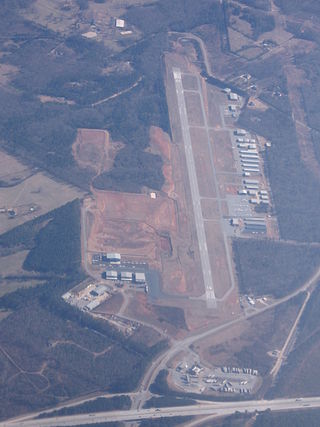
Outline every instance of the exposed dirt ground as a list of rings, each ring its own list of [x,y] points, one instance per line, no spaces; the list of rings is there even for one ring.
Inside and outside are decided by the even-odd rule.
[[[95,129],[78,129],[77,137],[72,147],[72,153],[79,166],[83,168],[88,168],[94,171],[97,175],[112,168],[114,158],[118,150],[123,147],[123,143],[111,141],[108,131]]]
[[[174,202],[159,195],[156,199],[151,199],[149,195],[145,194],[131,194],[114,192],[94,191],[95,200],[91,202],[89,208],[94,216],[94,220],[88,244],[89,251],[113,252],[118,251],[122,254],[124,258],[149,261],[153,265],[159,268],[161,260],[161,235],[166,236],[175,231],[176,227]]]
[[[123,259],[148,262],[150,266],[161,272],[163,291],[169,294],[199,295],[203,293],[202,282],[196,279],[199,275],[199,262],[195,244],[189,221],[189,215],[185,193],[183,170],[181,168],[180,153],[177,147],[171,143],[169,136],[160,129],[153,126],[150,131],[150,151],[162,155],[165,181],[162,191],[158,192],[155,199],[151,198],[148,190],[143,194],[135,194],[93,190],[93,197],[85,200],[85,207],[90,225],[88,229],[88,252],[121,252]]]
[[[172,150],[173,150],[169,135],[160,128],[152,126],[150,130],[150,143],[151,151],[155,154],[161,155],[163,162],[163,173],[165,180],[165,182],[161,190],[166,193],[169,197],[174,198],[175,196],[174,190],[175,188],[173,180],[172,161]]]
[[[14,77],[17,72],[18,72],[18,68],[12,65],[3,63],[1,64],[0,65],[0,86],[7,86]]]
[[[131,300],[127,311],[129,316],[155,326],[170,336],[174,336],[176,338],[181,338],[185,336],[188,330],[184,330],[179,326],[175,327],[174,323],[167,321],[156,314],[156,310],[154,306],[149,302],[147,296],[141,293],[140,294],[136,294],[135,298]]]

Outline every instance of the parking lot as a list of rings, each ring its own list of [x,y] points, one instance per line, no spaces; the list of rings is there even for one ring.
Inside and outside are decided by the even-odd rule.
[[[186,392],[222,394],[222,393],[239,394],[249,394],[254,392],[260,384],[261,378],[258,371],[253,367],[218,366],[220,367],[209,368],[200,363],[199,359],[194,355],[189,355],[179,362],[175,368],[170,371],[172,382],[178,388]]]

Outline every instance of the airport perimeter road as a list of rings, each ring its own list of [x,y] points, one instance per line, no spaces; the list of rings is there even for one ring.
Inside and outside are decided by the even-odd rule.
[[[289,399],[263,400],[235,402],[217,402],[203,403],[189,406],[173,407],[155,408],[136,410],[125,410],[68,416],[22,421],[8,421],[0,423],[0,427],[48,427],[71,426],[85,424],[92,424],[106,422],[111,422],[132,421],[146,419],[154,419],[166,417],[199,416],[213,415],[222,416],[230,415],[237,411],[240,412],[246,412],[264,411],[268,409],[275,411],[281,411],[297,409],[303,409],[320,408],[320,396],[300,399],[293,398]]]
[[[173,68],[173,72],[176,89],[182,133],[185,151],[187,167],[192,198],[195,221],[198,241],[206,296],[207,302],[209,306],[216,306],[216,299],[214,291],[211,267],[208,253],[205,230],[201,207],[200,197],[195,164],[193,154],[190,134],[182,83],[181,72],[179,68]]]

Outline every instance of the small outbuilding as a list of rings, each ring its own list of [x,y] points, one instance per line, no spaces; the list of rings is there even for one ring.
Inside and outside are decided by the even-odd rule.
[[[124,28],[125,26],[125,21],[122,19],[116,19],[115,22],[115,26],[118,28]]]
[[[230,100],[234,101],[238,101],[238,95],[236,93],[230,92],[229,95],[228,94]]]

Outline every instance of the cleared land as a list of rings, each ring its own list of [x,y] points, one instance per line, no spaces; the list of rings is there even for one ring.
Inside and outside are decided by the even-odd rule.
[[[211,141],[213,149],[215,165],[217,172],[236,172],[235,163],[233,155],[233,151],[229,131],[211,131],[210,133]]]
[[[194,75],[185,74],[182,76],[182,80],[183,88],[186,90],[196,90],[198,89],[198,85],[197,80]]]
[[[208,250],[211,268],[212,273],[214,282],[215,290],[217,297],[221,298],[225,295],[226,291],[230,289],[232,285],[230,275],[226,272],[228,272],[228,268],[227,261],[225,253],[225,245],[223,233],[220,224],[215,221],[205,221],[205,227],[208,245]]]
[[[202,113],[200,96],[197,88],[197,90],[193,92],[189,92],[185,90],[184,93],[185,100],[189,123],[189,125],[194,126],[204,126],[203,114]]]
[[[21,182],[28,177],[33,173],[31,168],[19,162],[18,160],[2,151],[0,151],[0,186],[3,187],[12,186],[16,185]]]
[[[84,193],[72,186],[56,182],[41,172],[33,175],[14,187],[0,188],[0,208],[7,209],[14,209],[16,216],[10,218],[6,212],[0,213],[0,234],[5,232],[23,223],[46,213],[78,197],[82,197]]]
[[[75,159],[80,167],[92,169],[97,175],[109,170],[112,168],[114,158],[117,152],[123,145],[123,144],[111,141],[109,133],[107,131],[98,129],[78,129],[77,137],[72,147],[72,152]]]
[[[198,279],[200,273],[198,263],[198,256],[193,242],[192,227],[190,222],[180,161],[180,154],[176,146],[172,146],[170,139],[161,129],[151,128],[150,135],[152,152],[160,154],[163,160],[163,169],[166,180],[161,192],[157,192],[155,199],[150,197],[149,191],[143,194],[122,193],[107,191],[93,191],[94,197],[85,200],[84,205],[86,213],[87,235],[87,246],[88,254],[95,252],[120,252],[123,258],[129,261],[146,262],[153,268],[161,272],[163,291],[169,294],[192,295],[200,295],[204,291]]]
[[[304,300],[303,295],[300,294],[293,299],[252,319],[234,326],[214,336],[214,340],[211,341],[210,338],[197,343],[197,348],[204,359],[215,366],[226,366],[249,367],[257,369],[262,376],[268,376],[273,366],[276,362],[276,358],[272,354],[273,351],[280,350],[284,344]]]
[[[219,91],[211,86],[207,85],[208,97],[208,124],[212,127],[218,130],[222,127],[221,113],[220,112],[219,104],[223,102],[223,99],[224,95]]]
[[[141,195],[125,193],[109,192],[99,192],[95,191],[95,201],[87,207],[94,217],[88,244],[89,251],[106,252],[112,252],[119,251],[124,257],[148,261],[159,268],[161,259],[160,254],[163,244],[161,244],[161,235],[170,234],[176,230],[176,226],[174,205],[173,201],[159,197],[155,199],[151,199],[149,195]]]
[[[204,219],[207,220],[214,220],[218,221],[220,217],[218,202],[216,200],[207,198],[202,198],[201,200],[202,214]]]
[[[190,128],[190,134],[192,143],[194,162],[195,162],[199,192],[201,197],[214,198],[216,197],[216,192],[214,184],[214,178],[212,168],[210,162],[208,162],[210,155],[207,139],[207,134],[203,128]]]

